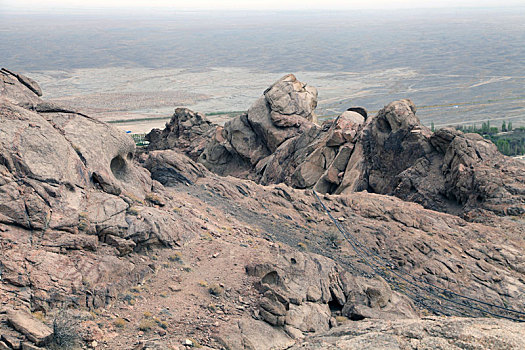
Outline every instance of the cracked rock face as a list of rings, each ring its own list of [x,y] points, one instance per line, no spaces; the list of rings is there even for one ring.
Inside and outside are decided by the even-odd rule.
[[[291,126],[300,123],[300,119],[293,118],[296,116],[306,119],[317,124],[317,118],[314,112],[317,105],[317,91],[314,87],[304,84],[297,80],[293,73],[283,77],[264,92],[264,96],[270,107],[273,121],[278,126]]]
[[[131,282],[130,273],[138,276],[150,268],[136,267],[129,261],[121,261],[116,258],[151,245],[172,246],[180,242],[185,224],[175,220],[173,213],[162,209],[163,195],[154,191],[162,190],[162,185],[151,178],[150,173],[134,162],[135,144],[130,137],[106,124],[74,111],[51,105],[39,98],[41,94],[37,84],[28,78],[4,69],[0,71],[0,183],[0,230],[9,243],[2,253],[4,287],[13,292],[30,286],[30,296],[18,299],[22,304],[31,302],[43,309],[62,303],[69,294],[78,305],[104,306],[115,294],[112,286]]]
[[[430,209],[469,216],[469,212],[483,210],[499,215],[520,215],[525,212],[524,196],[525,184],[525,167],[523,163],[500,154],[493,143],[476,134],[467,134],[448,128],[441,129],[433,133],[421,123],[415,115],[415,107],[408,99],[390,103],[366,124],[361,139],[364,162],[360,177],[370,191],[383,194],[394,195],[404,200],[420,203]]]
[[[7,98],[17,105],[29,108],[36,106],[42,100],[38,97],[42,95],[40,88],[37,83],[27,77],[3,68],[0,71],[0,96]]]
[[[314,112],[317,102],[317,90],[299,81],[291,74],[282,78],[265,91],[262,97],[257,100],[250,108],[247,113],[229,121],[223,126],[214,126],[210,132],[210,124],[205,119],[190,111],[176,110],[174,116],[164,131],[154,130],[146,138],[152,142],[151,149],[179,148],[192,158],[203,164],[209,169],[221,175],[233,175],[243,177],[256,178],[255,169],[262,167],[268,162],[268,157],[278,149],[285,141],[312,129],[317,129],[317,119]],[[180,122],[187,115],[192,116],[187,123]]]
[[[402,285],[386,284],[349,245],[345,245],[335,227],[308,188],[325,193],[322,200],[339,222],[366,248],[387,261],[387,267],[458,293],[522,311],[525,300],[523,222],[523,165],[498,154],[494,146],[478,136],[445,128],[433,133],[418,122],[413,103],[408,100],[395,101],[371,118],[363,108],[351,108],[336,119],[317,126],[314,115],[316,91],[288,75],[269,88],[247,113],[219,127],[209,124],[202,115],[179,108],[165,130],[151,133],[152,149],[136,156],[133,142],[124,134],[81,113],[47,103],[19,75],[0,70],[0,273],[0,301],[21,310],[44,312],[66,306],[82,310],[102,308],[134,313],[135,322],[144,316],[139,308],[131,308],[120,293],[138,284],[147,283],[158,292],[170,290],[171,295],[137,291],[147,307],[170,306],[168,332],[155,341],[161,349],[188,330],[214,348],[225,346],[234,349],[282,349],[294,347],[317,349],[392,348],[523,348],[521,325],[497,320],[448,318],[418,318],[419,298],[409,299]],[[130,327],[105,338],[115,348],[135,346]],[[203,278],[224,283],[224,295],[212,295],[199,284]],[[157,254],[166,261],[190,259],[181,279],[179,263],[157,267]],[[252,179],[258,182],[212,174],[206,167],[216,172]],[[214,341],[204,329],[212,324]],[[157,248],[178,246],[177,253]],[[195,315],[187,322],[187,305]],[[0,314],[3,325],[10,315]]]
[[[177,149],[193,157],[197,157],[202,151],[203,145],[200,145],[206,135],[213,131],[213,126],[202,114],[194,112],[186,108],[177,108],[172,117],[163,130],[153,129],[150,133],[146,135],[146,140],[150,142],[148,146],[148,150]]]
[[[393,102],[381,109],[376,116],[368,116],[366,110],[360,107],[350,108],[334,120],[318,126],[314,111],[317,101],[317,90],[299,81],[292,75],[287,75],[269,87],[244,115],[235,118],[207,133],[193,132],[194,126],[183,126],[184,131],[175,133],[193,141],[190,151],[183,147],[186,153],[215,173],[251,179],[265,185],[283,183],[299,188],[313,188],[319,192],[337,194],[364,191],[396,196],[402,199],[419,203],[430,209],[468,216],[481,210],[498,215],[522,215],[525,211],[525,164],[500,154],[492,143],[475,134],[467,134],[447,128],[432,132],[418,120],[414,103],[407,99]],[[161,133],[156,131],[149,135],[152,139]],[[198,125],[210,125],[199,119]],[[173,147],[165,144],[163,148]]]
[[[276,326],[283,326],[289,335],[293,337],[293,329],[302,332],[316,332],[325,331],[335,324],[335,319],[338,315],[351,320],[358,320],[366,318],[378,318],[389,319],[412,318],[419,317],[410,300],[396,292],[392,292],[388,284],[384,280],[360,277],[351,275],[332,260],[312,253],[306,254],[295,251],[286,251],[282,250],[276,256],[272,263],[263,263],[246,266],[246,271],[249,275],[259,277],[258,287],[263,297],[260,302],[259,309],[261,318],[270,324]]]
[[[492,349],[496,350],[513,349],[520,349],[525,347],[525,341],[521,335],[525,332],[525,326],[521,323],[515,323],[505,320],[478,318],[480,319],[457,318],[445,319],[427,317],[420,320],[400,320],[393,322],[379,320],[354,323],[341,326],[309,338],[305,341],[295,345],[289,349],[307,349],[311,350],[318,349],[338,349],[342,350],[359,349],[386,349],[390,350],[411,349],[449,349],[453,350],[469,348],[474,349]]]

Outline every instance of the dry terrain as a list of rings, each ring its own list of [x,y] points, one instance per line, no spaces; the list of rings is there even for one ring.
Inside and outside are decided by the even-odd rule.
[[[100,120],[42,99],[39,84],[24,75],[3,68],[0,72],[0,252],[2,275],[0,286],[0,347],[7,349],[210,349],[408,349],[524,349],[525,289],[525,164],[498,153],[495,145],[479,136],[447,128],[434,132],[420,123],[412,100],[396,100],[374,115],[359,107],[344,112],[333,121],[319,122],[316,115],[317,89],[288,74],[275,82],[245,112],[218,126],[199,113],[179,107],[164,128],[148,133],[149,147],[138,149],[128,135]]]

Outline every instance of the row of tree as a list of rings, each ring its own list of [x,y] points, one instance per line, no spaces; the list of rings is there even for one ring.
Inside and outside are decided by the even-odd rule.
[[[491,126],[490,121],[483,122],[481,128],[479,128],[474,124],[469,126],[459,125],[455,128],[464,132],[470,132],[477,133],[483,135],[491,135],[496,134],[500,132],[508,132],[513,130],[512,122],[509,121],[508,123],[505,121],[502,122],[501,129],[495,126]]]
[[[503,121],[500,128],[491,125],[490,120],[482,123],[481,127],[477,127],[475,124],[471,125],[459,125],[455,128],[465,133],[477,133],[490,140],[495,144],[500,152],[509,156],[525,155],[525,127],[514,128],[511,122]],[[434,123],[432,121],[431,126],[432,131],[435,131]]]
[[[499,138],[493,141],[497,146],[499,151],[504,154],[510,156],[525,155],[525,144],[523,140],[515,140],[504,138]]]

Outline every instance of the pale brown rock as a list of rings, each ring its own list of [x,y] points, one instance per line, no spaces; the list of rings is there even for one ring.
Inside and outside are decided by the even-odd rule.
[[[87,342],[99,341],[103,340],[104,336],[104,334],[97,324],[92,321],[88,320],[80,323],[79,328],[79,332],[82,339],[83,340]]]
[[[221,132],[215,135],[205,147],[199,157],[199,161],[212,171],[225,175],[230,174],[239,176],[253,172],[254,168],[261,167],[266,158],[278,149],[278,147],[290,139],[314,128],[317,121],[314,111],[317,104],[317,92],[314,88],[300,82],[292,75],[286,75],[264,92],[264,96],[258,99],[250,108],[246,114],[235,118],[227,122]]]
[[[8,224],[1,234],[13,244],[2,249],[3,279],[9,287],[28,288],[18,300],[24,305],[45,309],[64,302],[69,297],[88,307],[101,307],[116,297],[114,285],[131,283],[151,268],[144,266],[136,268],[132,262],[120,260],[114,255],[126,255],[137,245],[174,245],[183,237],[190,237],[194,231],[181,228],[186,224],[176,223],[173,212],[151,208],[152,202],[144,199],[162,185],[151,179],[150,173],[134,161],[135,144],[130,137],[106,124],[74,111],[47,103],[41,100],[12,74],[1,70],[2,84],[0,88],[0,156],[3,160],[0,166],[0,222]],[[105,242],[108,235],[115,237],[111,242],[118,248],[109,248]],[[145,207],[142,216],[136,217],[141,207]]]
[[[146,140],[150,142],[148,146],[148,150],[159,150],[176,148],[180,150],[193,158],[198,157],[202,151],[206,138],[210,137],[210,133],[214,132],[214,126],[207,120],[203,114],[197,113],[185,108],[177,108],[172,117],[163,130],[158,129],[154,129],[146,135]]]
[[[274,259],[272,263],[263,263],[246,267],[247,273],[260,278],[261,290],[265,294],[259,305],[261,317],[270,324],[277,326],[286,324],[305,332],[317,332],[330,329],[330,320],[334,311],[349,318],[354,316],[369,317],[373,314],[390,319],[417,317],[417,314],[409,300],[397,296],[384,281],[350,276],[339,266],[329,259],[311,253],[306,254],[295,251],[281,251]],[[354,311],[362,306],[370,310],[367,315],[360,311]],[[284,324],[279,318],[285,316]]]
[[[307,85],[297,80],[293,74],[288,74],[270,87],[263,93],[272,110],[281,115],[298,115],[313,122],[316,122],[314,111],[317,105],[317,90],[313,87]]]
[[[256,350],[277,349],[284,349],[293,345],[295,341],[285,333],[269,325],[268,323],[250,318],[242,318],[240,321],[230,326],[219,338],[219,340],[222,345],[232,349],[252,349]]]
[[[118,251],[120,256],[124,256],[132,252],[135,247],[136,247],[136,243],[132,241],[120,238],[116,236],[111,235],[107,235],[106,238],[106,243],[117,248]]]
[[[305,332],[317,332],[329,330],[329,321],[331,314],[327,304],[323,304],[306,302],[306,303],[299,305],[291,305],[289,311],[286,316],[286,324]]]
[[[12,103],[29,108],[35,108],[41,101],[38,94],[34,91],[41,89],[35,84],[32,89],[30,85],[25,84],[18,78],[18,74],[10,71],[4,68],[0,69],[0,95],[10,100]]]
[[[180,183],[187,184],[193,184],[200,177],[204,177],[208,170],[200,164],[196,163],[179,153],[172,150],[164,150],[162,151],[153,151],[148,153],[145,160],[143,160],[145,168],[149,170],[153,179],[166,186],[173,186]]]
[[[433,133],[418,121],[415,104],[408,99],[392,102],[379,111],[376,116],[369,117],[363,107],[350,108],[333,121],[325,122],[321,129],[316,125],[314,114],[317,92],[291,75],[287,75],[268,88],[262,97],[251,106],[247,114],[233,119],[217,129],[217,133],[209,133],[207,141],[202,132],[189,137],[199,137],[199,161],[209,169],[221,175],[231,175],[255,180],[263,184],[286,183],[298,188],[313,188],[322,193],[346,193],[366,190],[370,192],[397,196],[402,199],[419,203],[430,209],[468,216],[470,211],[481,208],[499,215],[520,215],[525,213],[523,201],[525,171],[522,162],[502,156],[493,144],[479,136],[445,128]]]
[[[1,69],[2,72],[10,74],[15,77],[26,87],[39,97],[42,96],[42,91],[40,87],[37,82],[30,78],[19,73],[14,72],[4,68]]]
[[[132,142],[113,128],[69,109],[45,103],[10,73],[1,78],[12,83],[1,99],[2,132],[0,179],[0,256],[2,263],[0,297],[7,303],[51,315],[60,307],[85,309],[81,323],[88,319],[98,338],[102,330],[107,348],[134,348],[138,332],[143,347],[169,348],[168,337],[189,338],[218,349],[221,342],[234,349],[288,348],[305,333],[328,348],[333,345],[330,333],[343,323],[362,333],[336,335],[345,346],[379,348],[393,335],[419,348],[437,348],[460,342],[465,336],[477,346],[477,324],[457,325],[454,318],[438,318],[432,325],[420,320],[417,304],[401,283],[387,284],[341,236],[309,189],[315,188],[337,221],[366,248],[388,262],[380,271],[396,271],[473,298],[522,311],[525,300],[523,241],[525,226],[519,210],[523,197],[523,168],[494,151],[494,146],[474,135],[466,135],[449,129],[433,133],[419,124],[411,101],[395,101],[373,117],[357,107],[320,126],[313,123],[313,90],[289,77],[283,78],[244,115],[233,119],[223,127],[215,127],[188,110],[176,111],[169,137],[173,148],[136,154]],[[133,328],[147,313],[153,313],[155,335]],[[211,295],[203,285],[213,282],[225,287],[222,295]],[[410,337],[426,327],[439,336],[424,340]],[[502,329],[502,344],[511,346],[514,338]],[[108,325],[108,319],[124,318],[125,326]],[[35,97],[34,105],[16,102],[17,93],[26,103]],[[204,168],[203,163],[218,174],[238,176],[220,177]],[[481,312],[457,310],[478,317]],[[360,328],[364,323],[374,332],[368,333]],[[389,326],[408,325],[391,332]],[[28,138],[29,148],[17,135]],[[440,302],[432,305],[442,311]]]
[[[350,323],[334,328],[327,332],[309,337],[302,342],[295,345],[290,349],[339,349],[343,350],[358,349],[383,349],[394,350],[410,348],[425,349],[462,349],[466,348],[504,350],[521,349],[525,347],[525,342],[522,336],[524,329],[524,324],[510,322],[506,320],[489,319],[447,318],[429,317],[421,320],[401,320],[394,322],[373,320]]]
[[[9,323],[17,330],[26,336],[30,340],[34,343],[38,345],[43,345],[50,341],[53,336],[53,330],[49,327],[40,321],[35,318],[30,314],[26,312],[18,310],[8,310],[7,315]]]
[[[3,334],[1,338],[3,343],[7,345],[10,349],[19,350],[21,346],[21,342],[20,339],[10,336],[4,335]]]
[[[23,342],[22,345],[22,350],[45,350],[45,348],[39,347],[36,346],[32,344],[27,342]]]

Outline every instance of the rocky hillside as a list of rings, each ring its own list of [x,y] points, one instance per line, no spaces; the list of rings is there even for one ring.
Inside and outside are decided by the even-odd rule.
[[[271,86],[246,114],[217,127],[201,114],[178,108],[166,128],[149,133],[150,149],[138,152],[130,137],[82,113],[43,101],[37,82],[5,69],[0,71],[0,164],[1,348],[23,348],[180,349],[200,346],[217,349],[353,348],[455,348],[522,349],[525,342],[515,334],[525,333],[525,325],[511,320],[525,320],[525,217],[525,166],[499,154],[492,144],[475,136],[446,129],[433,133],[419,123],[410,100],[394,102],[372,117],[363,108],[351,108],[335,120],[319,125],[315,114],[317,91],[289,74]]]
[[[404,200],[419,203],[432,210],[465,215],[472,211],[488,211],[501,215],[521,215],[525,213],[525,206],[523,200],[525,176],[522,165],[518,161],[501,155],[493,144],[476,134],[464,134],[451,128],[441,129],[434,133],[420,123],[416,115],[416,107],[409,99],[390,103],[374,117],[369,117],[363,108],[351,108],[334,120],[317,125],[314,111],[317,101],[317,90],[300,82],[291,74],[272,85],[247,113],[231,120],[222,127],[213,127],[203,116],[184,109],[178,109],[164,131],[154,130],[148,136],[151,149],[179,149],[217,174],[248,178],[262,184],[285,183],[296,188],[313,188],[320,193],[343,194],[361,191],[395,196]]]

